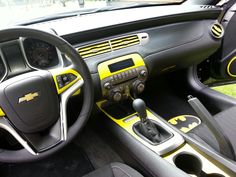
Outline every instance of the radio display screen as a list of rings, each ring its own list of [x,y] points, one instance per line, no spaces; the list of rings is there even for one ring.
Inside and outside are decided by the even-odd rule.
[[[113,64],[108,65],[108,67],[111,73],[124,69],[130,67],[134,66],[134,63],[132,59],[125,59],[127,60],[123,60],[119,62],[117,62]]]

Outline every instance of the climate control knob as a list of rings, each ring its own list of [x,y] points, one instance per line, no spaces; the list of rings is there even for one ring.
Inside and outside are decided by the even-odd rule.
[[[147,75],[147,71],[145,70],[141,70],[139,73],[141,77],[145,78]]]
[[[132,86],[132,92],[135,94],[139,94],[143,92],[145,88],[145,84],[141,81],[138,80],[134,82]]]
[[[104,85],[104,88],[108,90],[112,89],[111,88],[111,84],[108,82],[107,81]]]
[[[120,90],[119,89],[115,89],[111,91],[109,95],[109,99],[113,101],[117,102],[121,101],[122,98],[122,94]]]

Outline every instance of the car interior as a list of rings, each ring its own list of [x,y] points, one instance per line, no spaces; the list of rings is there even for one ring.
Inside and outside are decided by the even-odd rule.
[[[183,177],[187,176],[206,177],[236,177],[236,98],[228,96],[212,89],[211,86],[236,83],[236,0],[211,0],[207,1],[187,0],[187,1],[161,5],[151,4],[136,4],[132,6],[122,6],[116,9],[105,9],[99,8],[90,12],[73,13],[27,21],[0,29],[0,177],[143,177]]]

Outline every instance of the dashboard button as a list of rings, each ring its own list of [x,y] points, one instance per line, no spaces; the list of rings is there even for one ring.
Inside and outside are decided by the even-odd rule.
[[[111,88],[111,84],[108,82],[107,81],[104,85],[104,88],[108,90],[112,89]]]
[[[121,80],[122,79],[122,75],[120,74],[118,74],[118,79]]]
[[[146,77],[147,76],[147,72],[145,70],[141,70],[139,74],[140,74],[141,77]]]

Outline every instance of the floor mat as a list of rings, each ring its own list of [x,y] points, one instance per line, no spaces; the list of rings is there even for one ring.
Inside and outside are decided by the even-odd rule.
[[[94,169],[90,162],[85,153],[82,149],[77,146],[73,144],[71,144],[63,150],[48,158],[37,162],[21,164],[0,164],[0,171],[1,177],[79,177],[84,175],[94,170]]]
[[[88,156],[95,169],[100,168],[113,162],[117,162],[124,163],[123,161],[120,157],[109,145],[111,142],[106,142],[101,136],[103,130],[99,130],[99,129],[95,131],[90,128],[89,129],[87,125],[79,137],[74,139],[74,143],[77,144],[83,148]],[[106,136],[105,134],[104,137]]]
[[[183,132],[186,133],[197,127],[197,126],[201,124],[201,121],[198,117],[190,115],[180,115],[182,116],[178,116],[173,118],[167,121],[171,124]]]

